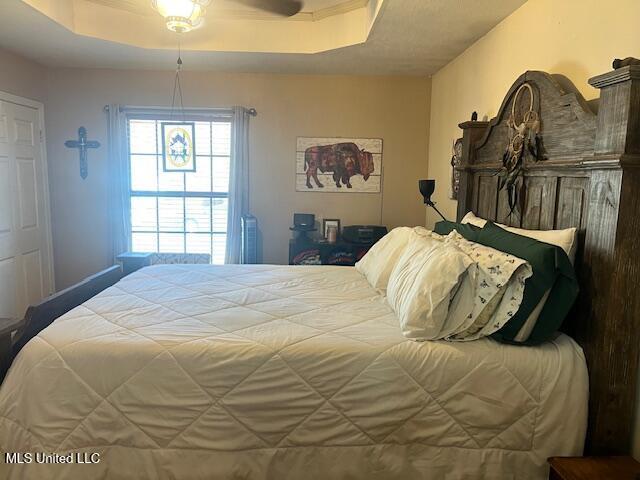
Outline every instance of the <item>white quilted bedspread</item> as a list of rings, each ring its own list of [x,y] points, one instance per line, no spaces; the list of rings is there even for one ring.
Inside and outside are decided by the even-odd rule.
[[[97,478],[378,479],[545,478],[548,455],[580,455],[585,432],[587,397],[587,371],[581,349],[566,335],[537,348],[505,346],[488,339],[466,343],[412,342],[403,337],[393,311],[354,268],[324,267],[170,265],[149,267],[135,273],[55,321],[21,351],[0,390],[0,452],[99,452],[99,464],[7,465],[0,458],[0,478]]]

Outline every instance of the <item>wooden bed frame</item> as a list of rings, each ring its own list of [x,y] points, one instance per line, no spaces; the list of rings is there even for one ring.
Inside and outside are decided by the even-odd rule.
[[[13,359],[24,345],[32,338],[49,325],[57,318],[83,303],[115,283],[122,278],[122,270],[119,265],[115,265],[83,280],[79,283],[59,292],[28,308],[24,318],[20,323],[16,324],[17,332],[10,330],[0,331],[0,383],[1,383]]]
[[[598,115],[594,114],[579,93],[565,81],[542,72],[530,71],[519,77],[507,93],[496,118],[489,121],[470,121],[459,124],[463,131],[463,148],[457,216],[459,221],[469,210],[482,217],[531,229],[555,229],[578,227],[580,243],[575,263],[581,287],[580,298],[565,328],[584,348],[590,373],[590,413],[586,452],[590,454],[622,454],[629,453],[633,421],[640,342],[640,298],[635,290],[640,284],[640,236],[640,66],[628,66],[591,79],[590,84],[602,90]],[[540,115],[546,159],[535,162],[528,159],[519,180],[521,184],[519,208],[510,218],[505,191],[499,190],[497,173],[508,141],[507,121],[516,91],[527,82],[534,92],[535,106]],[[123,274],[116,265],[28,309],[22,329],[14,337],[12,354],[16,354],[24,344],[55,319],[118,281]]]
[[[576,268],[581,288],[580,296],[564,328],[583,348],[587,359],[590,381],[589,425],[586,452],[590,454],[629,454],[633,422],[640,342],[640,251],[640,67],[633,64],[590,79],[589,84],[601,90],[598,113],[594,114],[583,98],[567,80],[532,70],[520,76],[509,90],[496,117],[490,121],[470,121],[459,124],[463,131],[457,216],[459,221],[469,210],[481,217],[524,228],[545,230],[578,227],[580,243],[576,259]],[[508,144],[508,120],[517,91],[527,82],[534,92],[534,108],[541,119],[541,133],[546,159],[536,161],[530,154],[518,181],[520,186],[519,207],[510,217],[507,193],[499,188],[497,173],[502,166],[502,156]],[[524,114],[519,100],[516,109],[518,119]]]

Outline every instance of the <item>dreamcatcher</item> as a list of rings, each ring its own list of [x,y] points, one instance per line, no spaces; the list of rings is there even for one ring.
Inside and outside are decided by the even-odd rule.
[[[511,114],[507,122],[509,130],[509,143],[502,159],[503,167],[499,173],[499,190],[506,189],[510,209],[508,214],[509,218],[518,205],[519,177],[524,168],[524,161],[526,152],[530,153],[535,161],[544,159],[542,141],[540,134],[541,125],[538,112],[534,108],[534,91],[530,83],[523,83],[516,92],[512,104]],[[524,90],[528,90],[529,96],[529,106],[523,115],[522,122],[518,124],[516,108],[521,94]]]

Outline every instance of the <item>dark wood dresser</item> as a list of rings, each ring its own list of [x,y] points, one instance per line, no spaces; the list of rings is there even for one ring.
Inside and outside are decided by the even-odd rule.
[[[308,238],[300,238],[296,239],[291,239],[289,245],[289,265],[331,265],[352,266],[365,255],[374,243],[364,244],[347,242],[343,240],[339,240],[334,243]]]

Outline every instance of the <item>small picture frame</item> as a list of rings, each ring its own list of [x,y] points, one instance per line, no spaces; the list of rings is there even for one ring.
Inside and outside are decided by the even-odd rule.
[[[340,229],[341,225],[340,223],[340,219],[323,219],[323,236],[326,240],[328,237],[328,228],[332,226],[336,227],[337,233],[339,237],[340,234]]]

